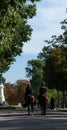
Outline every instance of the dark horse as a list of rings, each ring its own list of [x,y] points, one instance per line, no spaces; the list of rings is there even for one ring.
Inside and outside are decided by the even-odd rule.
[[[34,98],[33,100],[34,96],[29,94],[30,95],[26,95],[26,100],[25,98],[26,106],[28,109],[28,115],[33,114],[33,110],[34,100],[33,102]]]
[[[39,90],[38,103],[39,101],[41,112],[41,114],[44,115],[46,114],[46,108],[47,102],[47,98],[46,94],[47,90],[45,86],[44,86],[42,82],[42,85]]]
[[[34,100],[34,96],[32,94],[32,90],[29,84],[28,83],[26,88],[25,95],[25,102],[26,106],[28,109],[28,114],[29,116],[32,112],[33,115],[33,108]]]

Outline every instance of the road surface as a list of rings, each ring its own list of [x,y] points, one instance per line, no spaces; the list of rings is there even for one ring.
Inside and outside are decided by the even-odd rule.
[[[26,112],[26,114],[16,115],[17,114],[9,116],[8,115],[4,116],[0,116],[0,130],[67,130],[67,112],[47,112],[47,114],[45,115],[41,115],[37,113],[36,115],[36,113],[32,116],[33,115],[28,116]]]

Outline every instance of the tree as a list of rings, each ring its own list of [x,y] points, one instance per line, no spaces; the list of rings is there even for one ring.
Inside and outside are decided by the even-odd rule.
[[[45,64],[43,72],[44,70],[44,79],[47,85],[50,89],[53,88],[51,89],[56,88],[54,89],[59,90],[63,92],[63,107],[64,105],[64,93],[67,89],[67,19],[66,19],[60,23],[62,24],[61,28],[65,30],[64,31],[63,34],[58,36],[54,35],[50,38],[53,38],[49,41],[50,40],[45,40],[46,44],[47,42],[47,46],[48,47],[44,46],[41,53],[39,53],[38,58],[40,58]]]
[[[25,96],[25,91],[26,87],[29,82],[28,80],[17,80],[14,84],[8,83],[5,84],[5,90],[4,88],[6,102],[11,105],[18,105],[16,104],[21,103],[23,105],[25,102],[24,98]]]
[[[18,102],[17,96],[17,92],[16,89],[15,89],[13,84],[9,83],[7,83],[5,89],[4,88],[5,98],[6,102],[10,105],[16,105]]]
[[[34,18],[32,17],[36,15],[36,2],[40,1],[38,0],[18,0],[20,1],[16,0],[0,0],[0,73],[2,73],[6,71],[10,68],[10,66],[15,60],[15,58],[16,56],[21,54],[23,50],[22,48],[25,42],[29,41],[31,37],[32,32],[32,28],[31,27],[28,23],[28,19]]]
[[[23,106],[25,103],[25,91],[26,87],[29,82],[28,80],[17,80],[14,84],[14,89],[15,87],[17,94],[17,98],[19,104],[20,102]]]
[[[63,85],[64,87],[64,81],[66,76],[65,71],[66,73],[66,67],[64,66],[66,66],[65,62],[66,60],[66,56],[65,58],[64,52],[62,52],[61,48],[53,48],[51,51],[51,52],[47,58],[46,57],[45,64],[45,71],[44,69],[46,76],[45,77],[47,81],[47,83],[50,85],[47,85],[51,88],[52,85],[52,88],[56,88],[58,90],[62,90],[63,92],[64,88]],[[65,88],[66,90],[66,87]]]
[[[26,69],[26,73],[28,78],[30,78],[31,86],[32,84],[33,92],[36,94],[38,94],[39,87],[40,87],[43,81],[43,69],[44,65],[42,61],[37,59],[36,60],[32,60],[28,61],[27,66],[25,69]]]
[[[64,30],[63,34],[58,36],[54,35],[51,37],[51,40],[45,40],[45,41],[47,44],[47,46],[44,46],[41,53],[39,53],[38,58],[42,59],[43,60],[45,64],[44,69],[45,72],[44,72],[46,75],[46,79],[49,80],[49,78],[51,83],[51,81],[53,82],[54,80],[55,85],[52,83],[51,84],[56,87],[57,86],[55,86],[57,82],[59,79],[60,85],[60,86],[64,84],[64,86],[66,86],[67,80],[67,75],[66,77],[67,73],[67,59],[66,61],[67,57],[67,19],[66,19],[62,21],[61,24],[62,25],[61,28],[62,29]],[[63,90],[64,87],[61,87],[59,88]],[[59,89],[58,87],[57,89]],[[66,87],[65,88],[66,90]]]

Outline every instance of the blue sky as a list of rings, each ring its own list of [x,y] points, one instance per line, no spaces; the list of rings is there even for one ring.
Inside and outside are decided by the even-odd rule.
[[[36,59],[39,52],[41,52],[42,49],[45,44],[44,40],[50,39],[53,34],[58,35],[62,33],[61,26],[60,22],[64,20],[67,16],[66,17],[67,0],[41,0],[41,2],[38,2],[37,5],[37,12],[36,16],[32,19],[28,21],[32,28],[33,28],[32,37],[31,35],[31,40],[27,43],[24,44],[23,48],[23,52],[20,57],[16,57],[16,62],[13,64],[12,64],[10,69],[4,74],[3,75],[5,78],[7,83],[8,82],[14,83],[16,80],[21,79],[27,79],[25,69],[26,66],[27,68],[27,61],[29,60]]]

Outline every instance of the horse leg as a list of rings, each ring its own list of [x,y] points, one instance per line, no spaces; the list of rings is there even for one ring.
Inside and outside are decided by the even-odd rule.
[[[31,103],[31,112],[33,115],[33,103]]]
[[[28,115],[30,115],[30,105],[28,105]]]

